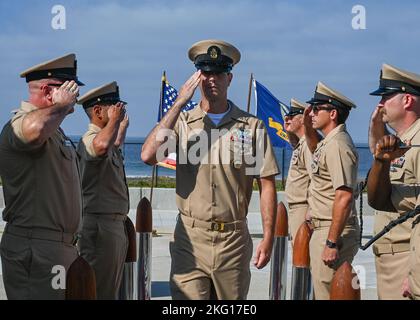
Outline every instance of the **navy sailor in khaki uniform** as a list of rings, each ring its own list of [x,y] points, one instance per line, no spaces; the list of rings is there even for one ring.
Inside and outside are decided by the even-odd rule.
[[[293,141],[292,136],[296,137],[296,143],[293,147],[293,153],[291,158],[285,190],[288,208],[288,213],[289,233],[293,243],[297,230],[305,220],[309,209],[308,200],[308,193],[310,181],[312,154],[307,144],[304,131],[303,118],[303,114],[305,109],[308,105],[301,102],[295,99],[291,99],[290,106],[290,110],[285,116],[285,128],[289,136],[290,141]]]
[[[97,299],[117,299],[128,246],[128,241],[125,229],[125,220],[129,210],[129,194],[126,179],[122,154],[120,148],[124,142],[127,128],[129,123],[125,110],[125,102],[120,100],[118,85],[115,81],[91,90],[82,96],[78,101],[83,107],[90,120],[88,130],[81,139],[77,148],[80,158],[84,208],[83,224],[80,242],[80,254],[93,267],[96,276],[97,294]]]
[[[351,263],[358,249],[359,243],[359,227],[356,212],[354,196],[357,183],[358,154],[351,138],[346,129],[345,123],[351,109],[355,107],[354,103],[342,94],[318,81],[314,96],[309,102],[311,106],[309,115],[312,119],[312,127],[322,132],[324,139],[319,142],[314,153],[311,167],[312,173],[308,200],[311,211],[311,217],[314,230],[310,242],[310,251],[311,271],[314,288],[314,298],[320,300],[328,300],[330,296],[330,286],[334,273],[344,261]]]
[[[399,148],[399,144],[403,143],[415,145],[420,144],[420,75],[384,63],[381,72],[379,88],[370,94],[380,96],[381,99],[377,107],[377,116],[373,115],[373,119],[377,118],[382,124],[382,134],[386,134],[383,123],[387,124],[396,131],[396,136],[386,135],[378,139],[374,138],[372,145],[374,159],[368,181],[368,194],[369,204],[375,209],[388,212],[379,212],[376,217],[379,227],[383,226],[404,213],[413,209],[420,204],[420,148]],[[403,296],[420,300],[420,257],[419,242],[420,236],[419,217],[397,226],[377,241],[377,253],[376,262],[378,282],[378,296],[387,299]],[[381,136],[379,129],[375,136]],[[384,292],[392,289],[392,293]]]
[[[231,72],[232,67],[240,61],[240,53],[232,44],[218,40],[205,40],[194,44],[189,51],[189,56],[198,70],[183,86],[175,103],[158,125],[151,132],[144,143],[141,156],[146,163],[155,164],[163,142],[156,139],[161,130],[173,130],[173,137],[178,151],[177,155],[176,188],[179,216],[170,248],[172,261],[170,280],[171,294],[174,299],[246,299],[250,283],[250,265],[253,244],[249,233],[246,219],[254,178],[261,179],[261,212],[263,220],[263,239],[257,247],[254,262],[256,268],[263,268],[269,261],[272,249],[276,200],[274,177],[279,172],[274,156],[271,144],[262,121],[243,111],[227,98],[227,91],[233,76]],[[200,87],[201,97],[200,103],[195,109],[185,112],[180,112],[191,98],[198,85]],[[262,160],[259,164],[243,161],[256,154]],[[201,137],[202,148],[195,153],[197,137]],[[185,160],[183,154],[187,155]]]
[[[77,78],[75,54],[69,54],[62,57],[47,61],[30,68],[21,73],[21,77],[26,78],[29,90],[29,100],[21,102],[21,107],[3,129],[0,136],[0,173],[3,185],[5,204],[3,219],[7,222],[1,242],[1,257],[4,285],[8,299],[64,299],[65,293],[63,286],[53,282],[53,277],[57,276],[56,270],[67,270],[78,255],[75,243],[82,212],[82,202],[77,155],[73,144],[66,136],[60,126],[65,117],[72,112],[79,92],[78,85],[83,85]]]

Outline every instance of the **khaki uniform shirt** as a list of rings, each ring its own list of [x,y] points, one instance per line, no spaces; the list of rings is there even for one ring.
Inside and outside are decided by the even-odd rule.
[[[405,185],[414,185],[419,184],[420,176],[416,178],[415,174],[417,170],[418,162],[417,163],[419,152],[415,149],[409,149],[406,154],[399,158],[394,160],[391,164],[390,171],[390,180],[393,185],[399,184],[402,188]],[[409,243],[413,219],[410,219],[405,222],[395,227],[375,242],[374,247],[377,247],[376,244],[402,243]],[[375,220],[374,233],[376,234],[380,231],[393,220],[399,217],[400,214],[405,212],[396,207],[398,209],[398,213],[390,212],[383,212],[379,211],[375,216]],[[420,121],[418,120],[401,136],[402,141],[411,140],[414,145],[420,143]],[[405,208],[414,208],[409,204],[404,204]],[[403,203],[405,199],[397,199],[398,203]],[[411,197],[414,202],[416,195],[412,193]],[[408,244],[406,250],[397,250],[400,251],[405,251],[409,249]],[[395,193],[393,197],[397,197]]]
[[[398,171],[393,175],[391,200],[395,209],[401,214],[414,209],[418,195],[418,190],[420,186],[420,153],[418,148],[412,148],[407,151],[403,157],[393,162],[393,167],[395,167],[397,161],[403,170]],[[411,144],[420,144],[420,119],[419,119],[402,134],[400,138],[403,141],[411,140]]]
[[[335,197],[335,191],[339,188],[344,186],[349,188],[355,190],[357,184],[358,154],[351,138],[347,132],[344,124],[340,124],[335,128],[322,140],[318,144],[313,156],[311,167],[312,171],[312,178],[309,190],[310,196],[308,200],[311,210],[311,216],[316,219],[332,221],[332,217],[333,205]],[[353,199],[350,217],[356,215],[355,203]]]
[[[123,214],[127,214],[129,210],[129,194],[126,180],[123,160],[122,155],[118,147],[112,146],[104,156],[98,156],[95,152],[93,146],[93,141],[96,136],[102,129],[93,124],[89,124],[89,128],[80,141],[77,150],[80,156],[81,172],[83,192],[84,208],[84,213],[98,213],[107,214],[112,213]]]
[[[181,113],[174,129],[177,142],[177,162],[176,179],[177,206],[182,214],[204,221],[216,220],[222,222],[230,222],[245,219],[247,214],[252,192],[253,181],[255,177],[265,177],[277,175],[279,171],[270,141],[263,122],[255,117],[241,110],[230,101],[230,110],[216,126],[199,106],[189,112]],[[253,162],[251,156],[257,159],[257,165]],[[203,147],[198,151],[199,145]]]
[[[59,232],[74,233],[78,230],[82,210],[81,187],[79,175],[77,154],[71,142],[59,128],[42,146],[35,148],[27,143],[22,133],[22,125],[24,117],[38,108],[26,102],[22,102],[21,107],[14,116],[4,127],[0,137],[0,173],[2,178],[5,201],[5,208],[3,212],[3,219],[16,226],[31,228],[43,228]]]
[[[310,181],[311,167],[312,154],[308,148],[305,136],[303,136],[299,141],[293,152],[287,178],[285,191],[289,208],[296,206],[306,206],[308,203],[308,190]]]

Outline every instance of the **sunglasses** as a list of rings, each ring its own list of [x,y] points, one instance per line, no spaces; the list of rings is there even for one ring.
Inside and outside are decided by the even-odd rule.
[[[312,111],[315,113],[320,112],[318,111],[324,110],[329,111],[337,109],[334,107],[324,107],[315,105],[313,106],[312,107]]]

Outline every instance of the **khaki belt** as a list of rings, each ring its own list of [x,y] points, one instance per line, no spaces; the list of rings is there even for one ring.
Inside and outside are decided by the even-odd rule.
[[[113,220],[120,221],[124,221],[127,219],[127,215],[119,214],[101,214],[85,213],[84,216],[94,217],[95,218]]]
[[[63,243],[75,245],[79,236],[76,232],[76,234],[49,230],[42,228],[28,228],[6,224],[5,229],[5,233],[30,239],[45,240],[59,242],[63,242]]]
[[[330,220],[321,220],[314,218],[312,218],[310,223],[312,224],[313,228],[327,227],[331,225],[332,221]],[[348,226],[355,225],[356,223],[356,218],[357,217],[353,216],[349,218],[348,219],[345,225]]]
[[[373,246],[373,251],[375,255],[377,255],[393,253],[405,252],[410,250],[410,244],[408,243],[391,243],[387,244],[375,243]]]
[[[289,210],[290,209],[305,208],[309,208],[309,206],[307,202],[302,202],[304,203],[296,203],[292,204],[288,203]]]
[[[245,220],[241,221],[227,222],[211,221],[209,222],[192,218],[184,215],[183,214],[179,214],[179,216],[183,223],[193,228],[196,227],[204,229],[213,231],[224,232],[237,230],[244,229],[242,228],[247,225]]]

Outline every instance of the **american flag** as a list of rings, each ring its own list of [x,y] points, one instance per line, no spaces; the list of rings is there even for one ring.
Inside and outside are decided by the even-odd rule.
[[[178,93],[176,89],[171,86],[166,80],[165,83],[163,87],[162,106],[162,110],[158,114],[158,122],[162,119],[169,110],[170,109],[177,98],[178,97]],[[190,100],[187,104],[182,110],[182,112],[185,112],[191,110],[197,106],[196,102]]]

